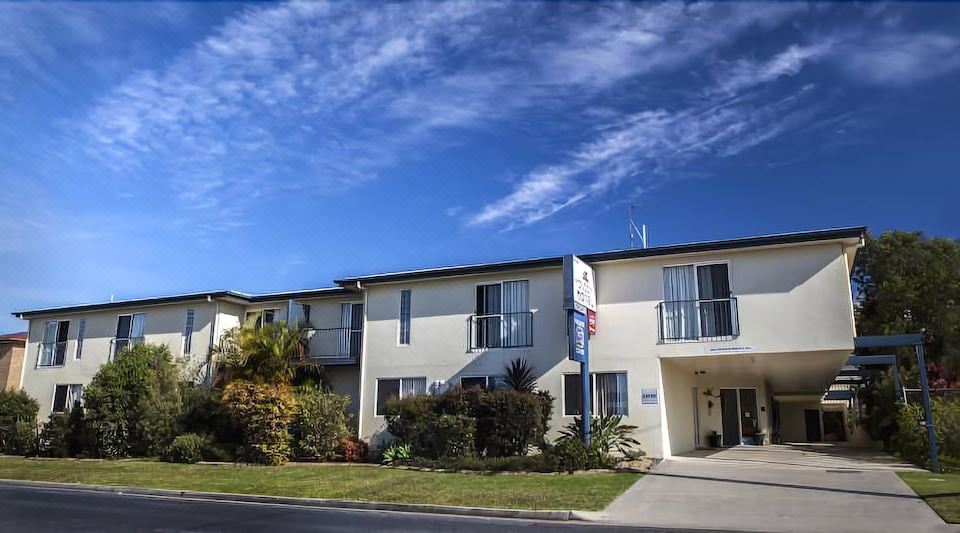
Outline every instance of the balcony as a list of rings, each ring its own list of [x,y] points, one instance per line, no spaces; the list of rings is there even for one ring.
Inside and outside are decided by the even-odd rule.
[[[470,315],[469,321],[470,350],[481,350],[493,348],[516,348],[533,346],[532,324],[533,312],[522,312],[482,315]]]
[[[657,306],[659,325],[659,343],[702,341],[718,341],[729,340],[739,336],[739,328],[737,300],[734,296],[729,298],[676,301],[662,301]]]
[[[363,330],[347,327],[339,327],[335,328],[307,329],[306,336],[307,349],[304,357],[320,364],[353,364],[358,363],[362,347]]]
[[[110,346],[109,361],[113,361],[117,354],[118,354],[124,350],[144,343],[144,337],[129,337],[123,338],[115,337],[110,339]]]
[[[47,342],[38,344],[38,352],[39,356],[37,362],[37,367],[56,367],[64,365],[67,342]]]

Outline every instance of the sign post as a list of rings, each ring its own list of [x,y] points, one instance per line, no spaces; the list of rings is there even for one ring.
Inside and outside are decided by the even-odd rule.
[[[596,293],[594,272],[592,268],[574,255],[568,255],[563,258],[564,292],[564,308],[567,314],[568,358],[581,364],[581,404],[582,434],[584,443],[589,445],[591,440],[591,400],[589,362],[589,339],[591,331],[595,331]]]

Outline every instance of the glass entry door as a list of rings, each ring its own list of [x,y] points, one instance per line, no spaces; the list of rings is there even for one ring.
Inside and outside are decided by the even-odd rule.
[[[737,389],[721,389],[720,393],[722,425],[722,446],[735,446],[740,444],[739,410]]]
[[[758,439],[760,428],[756,389],[750,388],[735,389],[720,389],[722,428],[722,446],[735,446],[741,444],[761,444]]]

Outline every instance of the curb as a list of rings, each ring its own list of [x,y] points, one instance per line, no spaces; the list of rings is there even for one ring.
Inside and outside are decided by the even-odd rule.
[[[122,494],[233,503],[249,503],[320,508],[438,514],[464,516],[557,521],[584,520],[584,518],[573,511],[563,510],[527,510],[398,503],[370,502],[351,500],[325,499],[223,493],[154,489],[133,487],[21,480],[0,479],[0,486],[16,486],[94,491],[104,493]]]

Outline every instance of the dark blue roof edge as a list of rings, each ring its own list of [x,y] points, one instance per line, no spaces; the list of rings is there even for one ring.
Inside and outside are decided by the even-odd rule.
[[[339,287],[326,288],[258,294],[253,295],[231,290],[206,291],[166,296],[120,300],[111,302],[105,302],[16,311],[10,313],[15,317],[22,318],[54,313],[87,312],[137,306],[159,305],[201,300],[207,299],[232,298],[248,303],[253,303],[285,299],[333,296],[352,293],[353,291]]]
[[[627,249],[578,255],[582,259],[588,263],[681,254],[801,243],[842,239],[863,238],[868,230],[864,225],[830,229],[776,234],[751,237],[670,245],[641,249]],[[352,285],[356,283],[382,283],[441,277],[502,272],[503,271],[562,266],[562,257],[539,258],[459,266],[452,266],[341,278],[334,281],[341,285]]]

